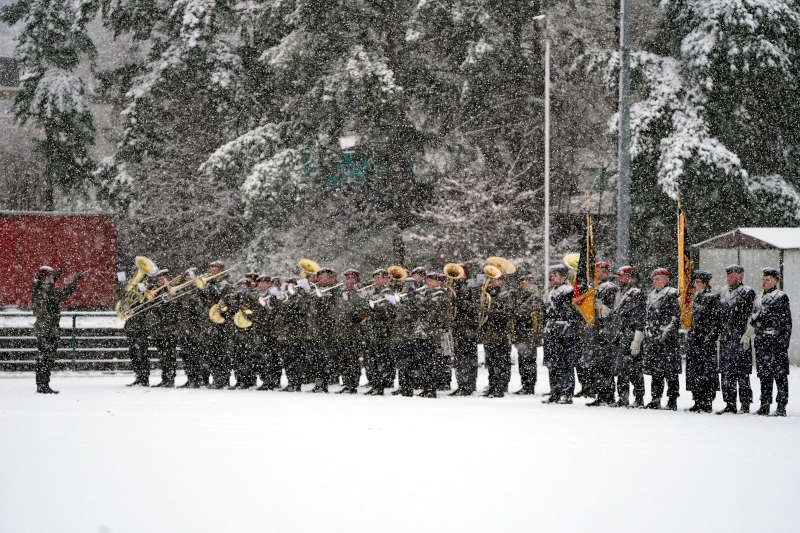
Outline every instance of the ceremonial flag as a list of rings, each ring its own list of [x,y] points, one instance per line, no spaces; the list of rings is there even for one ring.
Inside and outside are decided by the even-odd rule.
[[[577,273],[574,284],[572,304],[580,313],[591,328],[595,322],[595,289],[597,282],[595,267],[595,252],[592,222],[590,213],[589,196],[587,191],[586,212],[584,223],[584,229],[581,241],[581,247]]]
[[[692,285],[692,267],[691,260],[687,243],[687,220],[686,215],[681,206],[679,193],[678,195],[677,209],[678,253],[678,284],[680,303],[681,325],[688,330],[691,326],[692,316],[691,307],[691,303],[694,293]]]

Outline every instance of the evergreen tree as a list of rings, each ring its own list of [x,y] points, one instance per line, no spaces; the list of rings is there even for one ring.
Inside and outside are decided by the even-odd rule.
[[[0,9],[0,19],[10,26],[22,21],[23,27],[16,50],[16,58],[20,68],[22,87],[15,99],[14,109],[17,118],[22,124],[31,119],[44,135],[36,140],[36,149],[44,159],[42,208],[52,210],[55,206],[57,189],[67,193],[86,186],[94,165],[87,148],[94,143],[95,130],[86,84],[76,71],[83,59],[94,60],[96,50],[86,31],[86,26],[96,13],[96,7],[92,1],[65,2],[60,0],[19,0]]]

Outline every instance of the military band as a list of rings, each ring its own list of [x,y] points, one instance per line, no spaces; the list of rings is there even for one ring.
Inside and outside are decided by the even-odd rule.
[[[668,270],[661,267],[650,272],[651,291],[646,296],[633,282],[634,266],[619,266],[612,281],[610,264],[598,260],[594,320],[586,321],[575,305],[572,266],[566,261],[549,268],[549,290],[540,292],[532,275],[519,275],[511,261],[491,256],[481,275],[469,280],[467,266],[449,262],[439,273],[418,266],[409,273],[399,265],[376,269],[364,285],[359,270],[347,269],[340,280],[336,271],[304,258],[298,264],[301,276],[285,279],[250,272],[233,284],[227,279],[233,269],[216,260],[203,275],[194,266],[175,276],[145,257],[136,257],[137,270],[116,307],[127,336],[135,386],[149,386],[151,356],[157,357],[162,379],[155,387],[174,387],[179,356],[188,378],[182,387],[278,390],[285,371],[287,384],[283,391],[298,392],[308,383],[312,392],[327,393],[331,385],[342,387],[335,392],[357,394],[364,369],[368,395],[382,395],[397,383],[394,395],[436,398],[438,390],[449,390],[453,373],[457,384],[450,396],[468,396],[476,393],[479,343],[483,345],[489,384],[482,396],[498,398],[508,393],[512,364],[512,346],[516,346],[521,387],[515,394],[534,395],[537,379],[537,347],[541,345],[551,387],[546,403],[572,404],[577,375],[585,392],[594,397],[589,406],[662,408],[662,397],[666,391],[666,410],[676,410],[682,364],[680,303]],[[690,322],[685,343],[686,387],[695,400],[691,412],[709,412],[719,389],[726,406],[719,414],[749,412],[753,396],[750,384],[754,355],[761,386],[759,415],[770,414],[772,401],[777,403],[776,415],[785,416],[788,399],[789,345],[792,324],[787,295],[778,289],[781,271],[770,267],[762,270],[762,295],[742,283],[744,268],[731,264],[723,291],[713,293],[710,272],[694,272]],[[36,378],[38,392],[49,393],[49,374],[57,347],[59,306],[75,289],[80,273],[66,289],[55,289],[55,282],[64,270],[42,266],[33,285],[33,305],[39,349]],[[646,405],[644,374],[651,375],[650,400]]]

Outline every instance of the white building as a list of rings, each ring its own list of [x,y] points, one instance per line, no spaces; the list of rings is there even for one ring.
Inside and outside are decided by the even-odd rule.
[[[739,264],[745,269],[744,282],[754,288],[757,294],[761,294],[761,268],[766,267],[775,267],[780,269],[782,276],[780,287],[789,296],[793,322],[793,330],[789,352],[791,362],[796,365],[800,365],[800,295],[800,228],[738,228],[727,233],[719,235],[693,245],[698,254],[698,269],[712,272],[712,287],[717,290],[724,286],[726,277],[725,268],[731,264]]]

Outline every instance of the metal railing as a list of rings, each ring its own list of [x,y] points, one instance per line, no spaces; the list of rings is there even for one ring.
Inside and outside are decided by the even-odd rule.
[[[109,311],[63,311],[59,324],[59,329],[70,329],[70,343],[71,363],[74,367],[77,363],[77,347],[78,333],[79,329],[120,329],[121,333],[124,324],[117,316],[115,312]],[[33,329],[35,320],[32,312],[13,311],[15,312],[0,312],[0,329]],[[88,319],[94,318],[111,319],[108,324],[100,326],[92,326],[78,327],[78,321],[81,317]],[[18,318],[26,319],[23,324],[3,324],[3,318]],[[37,351],[26,349],[6,349],[1,351]],[[127,351],[122,349],[104,348],[108,351]],[[72,326],[68,328],[63,327],[65,319]],[[92,337],[100,340],[108,337]],[[19,361],[19,363],[26,363],[29,361]],[[67,351],[62,348],[58,351]]]

